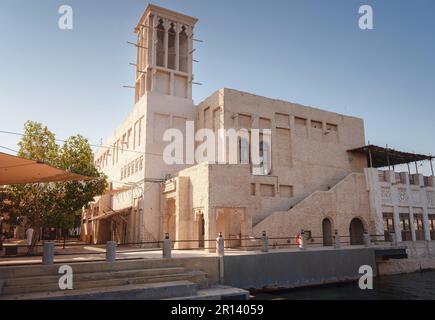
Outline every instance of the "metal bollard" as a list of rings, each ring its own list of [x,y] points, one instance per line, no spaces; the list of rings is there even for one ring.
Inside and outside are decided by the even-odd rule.
[[[106,262],[115,262],[116,260],[116,245],[117,245],[115,241],[108,241],[106,244]]]
[[[170,239],[169,234],[170,233],[166,233],[165,236],[165,238],[163,242],[163,258],[171,259],[172,243]]]
[[[366,232],[365,231],[363,236],[364,238],[364,243],[365,247],[370,247],[371,245],[371,239],[370,235]]]
[[[334,248],[339,249],[341,247],[340,238],[339,233],[338,235],[338,230],[335,230],[334,235]]]
[[[269,251],[268,244],[268,236],[266,235],[266,231],[263,231],[262,233],[261,240],[262,246],[262,250],[260,251],[264,252],[268,252]]]
[[[45,265],[52,265],[54,262],[54,243],[52,242],[45,242],[43,246],[43,251],[42,264]]]
[[[299,246],[300,250],[305,250],[306,248],[306,238],[305,231],[303,230],[301,230],[300,239],[300,244]]]
[[[216,251],[219,257],[223,257],[224,255],[224,239],[222,235],[222,232],[219,232],[219,235],[216,240]]]

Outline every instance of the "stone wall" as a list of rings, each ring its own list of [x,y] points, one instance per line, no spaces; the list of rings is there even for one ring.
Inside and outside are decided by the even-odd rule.
[[[365,171],[370,192],[371,204],[374,220],[379,233],[384,231],[384,225],[383,221],[384,215],[392,217],[393,221],[392,231],[397,235],[399,241],[418,240],[431,240],[434,236],[431,232],[432,227],[430,222],[429,215],[435,215],[435,177],[425,177],[421,174],[415,174],[411,175],[407,172],[395,172],[391,170],[382,171],[375,168],[367,168]],[[406,238],[402,239],[402,229],[401,216],[406,217],[409,221],[410,228],[407,232]],[[417,223],[413,222],[415,217],[423,218],[423,230],[416,230]]]
[[[426,270],[435,270],[435,241],[407,241],[405,242],[401,242],[400,245],[405,245],[407,248],[408,259],[391,259],[384,261],[378,261],[377,264],[379,275],[399,274],[404,273],[408,273]]]
[[[349,236],[349,227],[351,220],[355,217],[360,218],[363,223],[366,230],[372,233],[370,221],[370,209],[368,195],[366,188],[365,177],[363,173],[352,173],[345,178],[328,191],[319,191],[315,192],[289,210],[288,211],[276,212],[271,215],[253,227],[253,234],[259,236],[264,229],[270,237],[294,237],[301,229],[310,230],[313,236],[322,237],[322,220],[328,217],[332,223],[332,230],[337,229],[340,235],[345,236]]]
[[[363,119],[343,115],[307,106],[230,89],[226,88],[218,91],[223,98],[224,125],[225,129],[235,128],[260,129],[271,129],[271,173],[266,176],[254,175],[251,182],[257,185],[256,192],[250,196],[252,217],[255,224],[276,211],[285,211],[312,193],[321,190],[326,191],[352,172],[362,172],[366,164],[366,158],[362,155],[350,155],[347,150],[365,145]],[[266,196],[257,191],[260,184],[270,184],[274,185],[275,193],[271,196]],[[281,192],[280,186],[290,186],[292,190],[290,196]],[[203,104],[198,111],[199,120],[210,104]]]

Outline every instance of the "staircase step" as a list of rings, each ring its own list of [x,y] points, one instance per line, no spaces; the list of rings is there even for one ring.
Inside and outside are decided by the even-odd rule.
[[[133,284],[121,286],[110,286],[103,288],[98,288],[74,290],[68,290],[46,293],[21,294],[15,295],[0,296],[0,300],[152,300],[183,296],[190,296],[195,295],[198,287],[198,284],[188,281],[173,281],[169,282],[159,282],[143,284]]]
[[[92,262],[78,262],[69,264],[73,269],[75,275],[80,273],[101,272],[122,271],[136,269],[145,269],[165,267],[177,267],[181,264],[171,260],[159,259],[146,260],[142,259],[136,260],[117,261],[114,263],[108,263],[100,261]],[[53,265],[40,265],[8,266],[4,266],[0,267],[0,279],[4,280],[21,277],[33,277],[55,275],[57,276],[59,268],[62,264],[55,264]]]
[[[249,291],[242,289],[226,286],[219,285],[205,289],[201,289],[197,291],[194,295],[188,296],[169,297],[164,300],[249,300],[250,296]]]
[[[179,274],[184,273],[185,269],[182,267],[172,267],[170,268],[137,269],[106,272],[80,273],[74,274],[73,279],[75,283],[83,281],[87,281],[107,279],[116,279],[130,277],[134,278],[141,277],[160,275]],[[57,274],[58,275],[53,275],[33,277],[25,277],[6,279],[5,284],[6,287],[15,286],[43,285],[49,283],[57,283],[61,275]]]
[[[154,275],[138,277],[118,278],[103,278],[99,280],[78,281],[74,281],[73,284],[74,289],[81,290],[81,289],[120,286],[135,284],[139,284],[176,281],[183,280],[188,280],[199,284],[200,288],[207,286],[207,273],[200,271],[192,271],[187,273],[160,275]],[[54,292],[59,291],[58,278],[50,283],[27,285],[16,285],[10,286],[6,284],[3,288],[2,295],[11,295],[23,293],[42,292]],[[88,277],[92,277],[91,273]]]

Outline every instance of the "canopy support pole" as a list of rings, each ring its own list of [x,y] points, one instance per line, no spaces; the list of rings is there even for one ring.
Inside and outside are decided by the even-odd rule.
[[[370,147],[368,148],[369,154],[369,160],[370,168],[374,167],[373,166],[372,156]]]
[[[386,152],[387,160],[388,168],[390,171],[390,161],[389,154],[388,143],[386,146]]]
[[[432,162],[433,158],[432,158],[429,160],[431,169],[432,176],[434,176],[434,172],[433,163]]]

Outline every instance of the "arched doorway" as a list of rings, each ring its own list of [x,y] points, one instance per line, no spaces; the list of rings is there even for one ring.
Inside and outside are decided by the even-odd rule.
[[[364,226],[362,222],[359,218],[355,218],[351,221],[349,229],[350,237],[350,244],[353,245],[360,245],[364,243]]]
[[[332,246],[332,224],[329,218],[325,218],[322,222],[323,241],[323,245],[326,246]]]

